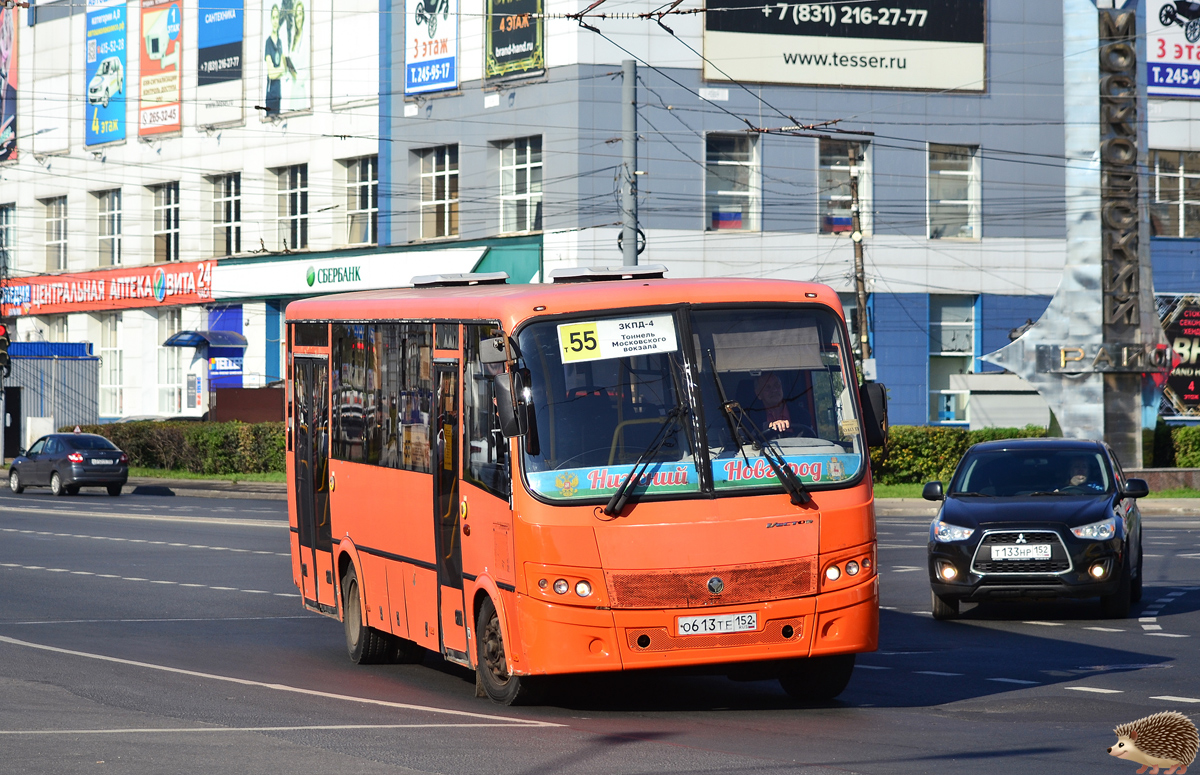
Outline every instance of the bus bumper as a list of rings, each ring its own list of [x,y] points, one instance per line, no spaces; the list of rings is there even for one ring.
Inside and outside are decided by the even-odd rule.
[[[535,665],[539,674],[584,673],[648,668],[691,667],[874,651],[878,641],[878,581],[875,576],[859,585],[816,596],[762,603],[695,609],[645,610],[609,610],[550,604],[522,595],[517,604],[524,665]],[[736,633],[704,635],[676,635],[678,616],[709,616],[752,612],[758,615],[758,630]]]

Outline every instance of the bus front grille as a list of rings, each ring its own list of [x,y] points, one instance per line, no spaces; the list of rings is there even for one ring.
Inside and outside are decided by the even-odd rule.
[[[695,569],[643,572],[606,571],[606,578],[611,608],[618,609],[697,608],[787,599],[812,594],[816,591],[816,564],[813,558],[780,562]],[[718,578],[723,589],[719,594],[711,594],[709,583]]]
[[[632,628],[625,631],[628,648],[636,652],[654,652],[692,648],[713,648],[749,645],[778,644],[802,639],[804,616],[767,621],[762,631],[755,631],[721,634],[675,636],[665,627]],[[648,645],[639,645],[639,638],[648,638]]]

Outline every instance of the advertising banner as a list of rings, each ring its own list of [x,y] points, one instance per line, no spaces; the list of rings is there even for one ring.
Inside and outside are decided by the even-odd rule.
[[[243,60],[244,14],[242,0],[205,0],[198,19],[198,75],[196,108],[198,125],[203,126],[240,122],[243,118]]]
[[[263,6],[263,68],[265,75],[263,103],[268,115],[309,110],[310,106],[311,68],[311,38],[307,21],[308,9],[303,0],[267,0]]]
[[[0,299],[0,316],[40,315],[153,307],[201,303],[213,300],[212,289],[213,271],[217,261],[204,261],[104,270],[83,273],[51,275],[9,280]]]
[[[1171,346],[1174,369],[1167,375],[1160,403],[1160,414],[1165,417],[1200,417],[1200,295],[1160,295],[1155,298],[1159,314],[1168,342]]]
[[[486,0],[485,80],[534,74],[545,70],[543,0]]]
[[[141,29],[139,137],[180,131],[181,127],[181,69],[182,65],[181,0],[141,0]]]
[[[1189,97],[1200,98],[1200,7],[1190,2],[1177,3],[1163,0],[1150,0],[1147,4],[1147,85],[1149,96]]]
[[[124,140],[126,135],[125,125],[126,109],[126,41],[127,9],[124,0],[87,0],[86,26],[85,88],[86,100],[85,145],[94,145]]]
[[[706,11],[704,37],[705,79],[805,85],[981,92],[985,90],[985,0],[913,0],[899,7],[890,0],[858,0],[853,3],[773,3],[765,7],[760,0],[716,0]]]
[[[17,159],[17,99],[18,77],[18,25],[16,8],[0,8],[0,162]]]
[[[458,12],[458,0],[405,0],[405,7],[405,95],[458,88],[457,52],[459,19]]]

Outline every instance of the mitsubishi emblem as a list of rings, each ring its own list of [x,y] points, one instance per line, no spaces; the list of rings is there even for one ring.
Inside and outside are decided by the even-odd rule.
[[[1023,533],[1020,533],[1017,538],[1015,542],[1017,544],[1023,544],[1028,543]]]
[[[725,586],[723,580],[717,576],[708,579],[707,586],[708,591],[713,595],[718,595],[722,593]]]

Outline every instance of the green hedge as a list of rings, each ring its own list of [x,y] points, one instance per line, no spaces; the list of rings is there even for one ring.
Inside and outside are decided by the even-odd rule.
[[[971,445],[985,441],[1014,438],[1043,437],[1047,435],[1046,429],[1039,426],[1027,426],[1023,428],[993,428],[970,431],[961,428],[933,426],[891,426],[885,457],[878,448],[871,451],[873,472],[876,482],[883,484],[907,484],[938,480],[948,483],[959,460]]]
[[[281,472],[285,470],[285,428],[284,423],[146,422],[81,426],[83,432],[99,434],[107,438],[129,455],[131,466],[187,471],[204,474],[224,474]],[[62,428],[62,432],[70,432],[74,428]]]

